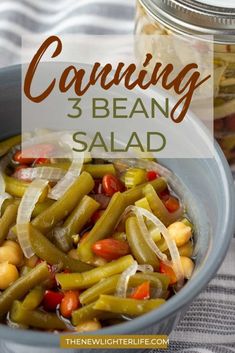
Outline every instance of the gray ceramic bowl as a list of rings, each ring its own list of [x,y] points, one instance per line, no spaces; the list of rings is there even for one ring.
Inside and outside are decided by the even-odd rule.
[[[215,145],[216,150],[214,159],[184,159],[164,160],[163,163],[175,172],[184,184],[184,196],[189,212],[197,227],[196,248],[197,253],[196,268],[193,277],[179,293],[168,301],[164,306],[141,317],[126,323],[103,329],[100,333],[105,334],[160,333],[169,334],[188,306],[203,289],[215,274],[226,254],[234,230],[235,216],[235,197],[233,180],[227,163],[218,145]],[[13,67],[0,71],[0,114],[2,121],[0,135],[0,140],[20,132],[20,127],[20,67]],[[32,352],[42,352],[44,347],[46,352],[50,352],[49,346],[54,352],[59,345],[59,336],[53,334],[34,331],[15,330],[1,324],[0,328],[1,352],[26,352],[26,346]],[[209,139],[203,130],[201,143],[207,145]],[[19,345],[26,345],[20,349]]]

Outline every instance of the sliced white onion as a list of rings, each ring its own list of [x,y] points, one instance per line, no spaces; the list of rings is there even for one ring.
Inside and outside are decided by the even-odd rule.
[[[161,251],[153,240],[149,231],[146,225],[145,224],[143,217],[141,214],[142,210],[144,210],[145,209],[134,206],[128,206],[125,211],[123,215],[124,219],[129,212],[132,212],[136,215],[139,226],[150,248],[154,251],[156,255],[161,261],[170,266],[172,264],[171,263],[167,258],[166,254],[165,254]],[[153,214],[149,212],[151,215]],[[153,216],[157,218],[157,217],[153,215]]]
[[[154,271],[153,267],[149,264],[145,264],[141,265],[138,265],[137,271],[144,272],[144,273],[147,272],[154,272]]]
[[[134,263],[131,265],[121,274],[117,284],[116,291],[116,296],[124,298],[126,297],[126,294],[129,280],[131,276],[135,275],[136,271],[137,273],[138,265],[138,264],[135,260]]]
[[[140,210],[138,208],[135,213],[137,218],[138,223],[141,231],[145,238],[147,242],[150,247],[155,253],[160,260],[169,265],[170,265],[170,261],[167,258],[166,254],[165,254],[162,252],[161,251],[153,240],[149,231],[146,225],[142,214]]]
[[[0,217],[2,214],[2,206],[5,200],[8,199],[12,198],[11,195],[5,192],[4,193],[0,195]]]
[[[155,281],[156,282],[158,283],[158,287],[156,288],[154,288],[154,298],[160,298],[162,294],[163,290],[162,289],[162,284],[160,280],[156,278]],[[154,270],[152,266],[148,264],[144,264],[142,265],[138,265],[138,267],[137,271],[144,272],[142,273],[150,272],[154,272]]]
[[[31,219],[31,216],[35,206],[39,199],[43,191],[44,191],[48,184],[48,180],[35,179],[29,186],[24,194],[19,206],[17,216],[17,234],[19,242],[25,257],[29,258],[34,255],[30,242],[29,237],[29,223]]]
[[[31,246],[29,238],[29,223],[25,224],[17,224],[17,234],[19,243],[26,258],[29,258],[33,256],[34,254],[34,252]]]
[[[171,260],[169,263],[169,260],[165,261],[164,262],[172,267],[176,276],[178,284],[178,287],[181,287],[183,283],[184,279],[184,274],[180,258],[180,255],[177,247],[175,241],[171,238],[167,228],[165,226],[157,217],[150,212],[142,208],[134,207],[138,209],[136,210],[137,218],[138,220],[138,215],[144,216],[145,217],[151,221],[159,230],[163,236],[167,244],[171,256]],[[152,236],[147,236],[148,240],[151,239],[151,244],[154,243],[153,250],[156,249],[156,245],[153,241],[151,237]],[[144,222],[143,217],[140,223]],[[145,224],[146,230],[147,228]]]
[[[84,160],[84,153],[80,153],[81,157],[79,158],[73,159],[73,160],[67,172],[63,178],[54,186],[48,196],[52,199],[57,200],[61,198],[74,182],[79,175],[80,175]]]
[[[157,281],[158,287],[156,288],[154,288],[154,298],[160,298],[162,294],[163,290],[161,281],[160,280],[156,278],[155,281],[156,283]],[[143,264],[145,265],[138,265],[138,271],[145,273],[148,272],[154,272],[154,270],[152,266],[148,264]]]
[[[53,182],[57,182],[63,178],[66,172],[63,170],[59,168],[52,167],[48,167],[44,166],[45,167],[29,168],[24,168],[19,170],[14,173],[14,177],[15,177],[22,180],[47,179],[46,180]]]
[[[159,259],[167,265],[172,267],[176,276],[178,288],[182,287],[184,280],[184,275],[179,253],[178,249],[174,240],[170,236],[168,230],[165,226],[157,217],[147,210],[134,206],[128,206],[124,213],[125,216],[128,212],[132,212],[136,215],[139,226],[144,235],[146,240],[151,248],[156,254]],[[171,262],[167,257],[156,245],[151,237],[151,235],[146,226],[143,216],[152,222],[159,230],[162,234],[167,244],[171,257]]]

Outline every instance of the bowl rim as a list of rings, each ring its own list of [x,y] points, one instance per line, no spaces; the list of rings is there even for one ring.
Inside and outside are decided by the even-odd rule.
[[[106,328],[94,332],[94,334],[108,335],[113,334],[132,334],[145,329],[160,322],[161,321],[175,315],[190,304],[195,298],[206,286],[216,273],[224,258],[228,249],[235,227],[235,194],[234,183],[229,166],[221,149],[215,140],[215,147],[214,160],[221,178],[221,185],[223,189],[224,199],[223,211],[224,215],[224,221],[222,231],[221,244],[214,251],[212,255],[207,259],[206,264],[197,274],[194,280],[189,281],[185,287],[175,296],[174,296],[161,307],[137,318],[133,320]],[[38,345],[42,347],[58,347],[61,334],[48,333],[34,330],[17,330],[2,324],[0,326],[0,339],[23,345],[32,346]],[[0,70],[0,74],[19,69],[21,65],[17,65]],[[206,138],[210,139],[208,133],[199,122],[199,127],[203,132],[202,136],[206,143]],[[9,132],[8,136],[1,137],[4,139],[14,134]]]

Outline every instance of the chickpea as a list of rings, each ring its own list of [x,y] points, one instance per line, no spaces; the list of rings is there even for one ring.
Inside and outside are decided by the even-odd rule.
[[[180,259],[181,259],[181,263],[183,268],[184,276],[186,279],[190,279],[192,275],[194,268],[194,262],[190,258],[185,256],[181,256]]]
[[[167,228],[172,239],[175,240],[176,244],[178,247],[182,246],[188,242],[192,235],[192,232],[191,227],[188,226],[183,223],[183,222],[178,221],[173,223]]]
[[[4,290],[7,288],[14,282],[18,279],[19,275],[18,271],[15,265],[5,262],[4,263],[0,263],[0,290]]]
[[[16,241],[11,240],[7,240],[1,245],[4,246],[8,246],[13,247],[18,249],[19,245]]]
[[[24,262],[25,262],[25,266],[32,268],[34,268],[36,266],[38,259],[39,258],[35,255],[34,255],[28,259],[26,258]]]
[[[82,332],[93,331],[101,329],[101,325],[99,321],[95,320],[91,320],[89,321],[88,321],[81,323],[80,324],[76,326],[76,331],[78,332]]]
[[[182,256],[191,257],[193,253],[193,245],[191,241],[188,241],[187,243],[182,246],[178,248],[180,256]]]
[[[23,260],[23,253],[20,246],[16,242],[12,241],[6,241],[0,248],[0,263],[5,262],[9,262],[9,263],[14,265],[19,266],[22,264]]]

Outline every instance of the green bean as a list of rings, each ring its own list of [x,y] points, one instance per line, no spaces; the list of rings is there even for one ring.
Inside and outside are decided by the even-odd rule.
[[[35,206],[34,210],[32,214],[32,218],[34,218],[41,214],[43,212],[47,209],[53,204],[55,203],[55,201],[50,199],[47,199],[43,202],[39,203],[38,202]],[[16,227],[17,226],[15,226],[11,228],[11,231],[15,234],[17,234]]]
[[[92,249],[92,245],[97,241],[103,239],[108,236],[112,234],[117,223],[120,217],[124,211],[126,207],[125,200],[122,193],[118,192],[113,195],[109,204],[107,208],[89,233],[89,234],[80,245],[78,249],[78,253],[81,260],[88,262],[88,261],[92,261],[93,257]]]
[[[161,273],[155,272],[147,272],[143,273],[137,273],[129,278],[129,286],[132,287],[136,287],[145,281],[149,281],[151,285],[152,286],[158,288],[159,286],[159,280],[161,283],[163,292],[165,292],[168,288],[170,280],[168,276]]]
[[[16,202],[17,201],[19,200],[14,198],[10,198],[8,199],[7,199],[4,201],[2,205],[1,212],[3,214],[8,206]]]
[[[53,233],[56,246],[64,252],[68,252],[73,246],[73,240],[72,236],[77,234],[81,231],[84,226],[90,219],[93,214],[100,206],[100,204],[90,197],[85,195],[81,201],[66,220],[63,226],[58,229]]]
[[[14,136],[6,140],[0,142],[0,157],[1,157],[6,154],[6,153],[12,149],[12,147],[13,147],[21,142],[21,135],[16,135],[18,136]]]
[[[55,203],[55,201],[51,199],[47,199],[43,202],[41,202],[36,204],[32,214],[33,219],[34,218],[36,217],[47,209],[53,204]]]
[[[5,181],[6,187],[6,192],[7,192],[13,196],[18,198],[22,198],[27,189],[30,184],[30,182],[27,182],[4,174],[3,176]],[[48,192],[48,187],[45,187],[40,197],[38,203],[42,202],[46,199]]]
[[[39,310],[30,310],[26,309],[22,303],[18,301],[14,301],[10,313],[10,319],[14,322],[18,323],[19,324],[30,326],[36,328],[51,330],[64,330],[66,329],[66,325],[63,321],[59,319],[57,315],[53,313],[49,313],[43,312]]]
[[[50,206],[54,203],[55,203],[55,201],[50,199],[46,199],[44,202],[40,202],[36,203],[35,208],[34,208],[32,216],[33,218],[37,216],[44,211]],[[3,204],[2,207],[2,213],[4,213],[8,206],[14,204],[15,202],[16,204],[18,200],[16,199],[6,199]],[[27,186],[28,188],[28,183],[24,190],[25,193]],[[15,182],[15,179],[14,180]]]
[[[7,192],[13,196],[15,197],[22,198],[27,188],[30,184],[31,183],[27,182],[5,175],[4,174],[4,178],[6,186],[6,192]]]
[[[37,308],[41,303],[43,299],[45,290],[42,287],[38,286],[31,290],[25,298],[22,304],[24,308],[25,309],[29,310],[33,310]]]
[[[81,199],[93,189],[94,185],[94,181],[88,172],[83,172],[75,181],[69,189],[65,193],[62,197],[50,206],[33,220],[32,223],[36,228],[42,232],[49,232],[57,223],[65,218],[74,208],[81,200]]]
[[[112,234],[112,238],[117,240],[126,241],[126,234],[123,232],[114,231],[116,232]]]
[[[0,317],[1,317],[8,312],[14,300],[20,299],[21,298],[28,293],[31,289],[40,284],[46,280],[50,278],[50,273],[47,264],[44,262],[37,266],[28,273],[20,277],[9,287],[0,295]]]
[[[20,270],[20,275],[21,277],[25,275],[31,271],[33,269],[31,267],[27,266],[22,266]]]
[[[122,298],[109,295],[100,295],[99,299],[96,302],[93,307],[93,309],[122,314],[122,315],[137,316],[148,312],[157,308],[166,302],[164,299],[155,299],[143,300],[139,300],[128,298]]]
[[[167,184],[164,178],[159,178],[150,182],[139,185],[124,192],[123,194],[125,197],[127,206],[133,204],[138,200],[143,197],[143,190],[144,186],[148,185],[148,184],[152,185],[156,192],[159,193],[165,190],[167,186]]]
[[[83,169],[89,173],[95,178],[101,178],[107,174],[110,174],[115,175],[116,173],[115,169],[113,164],[85,164],[83,167]]]
[[[72,316],[72,324],[75,326],[82,322],[84,322],[96,318],[98,319],[103,317],[104,312],[99,310],[94,310],[93,308],[95,303],[91,303],[91,304],[85,306],[77,310],[73,311]]]
[[[82,305],[86,305],[93,302],[98,299],[100,294],[112,294],[114,293],[117,286],[118,281],[121,275],[117,274],[109,277],[100,281],[81,293],[79,297],[79,299]]]
[[[139,264],[149,264],[153,266],[156,271],[159,267],[159,261],[155,253],[151,248],[147,242],[145,237],[140,228],[138,224],[137,218],[134,216],[130,216],[126,221],[126,229],[127,239],[133,255],[135,257]]]
[[[114,319],[118,319],[122,321],[123,321],[123,317],[119,314],[102,311],[93,309],[95,303],[91,303],[77,310],[73,311],[72,316],[72,324],[75,326],[81,323],[94,319],[107,320]]]
[[[167,226],[171,224],[175,219],[171,218],[173,217],[173,213],[170,213],[167,209],[163,202],[158,195],[152,186],[153,185],[146,185],[143,189],[143,193],[144,195],[147,199],[149,203],[151,209],[153,213],[154,214]]]
[[[4,242],[9,232],[10,228],[16,221],[17,214],[19,203],[20,202],[14,202],[16,203],[9,204],[6,209],[3,215],[0,219],[0,246]]]
[[[115,292],[120,275],[118,274],[107,278],[102,280],[86,290],[81,293],[79,297],[80,302],[84,305],[86,305],[97,300],[101,294],[111,294],[115,293]],[[161,282],[163,291],[164,293],[167,289],[169,284],[169,277],[163,274],[154,272],[155,273],[151,273],[148,272],[144,273],[138,273],[130,277],[128,284],[129,287],[136,287],[142,283],[146,281],[150,282],[151,286],[159,288],[159,281]]]
[[[90,287],[101,280],[101,279],[109,277],[115,274],[120,274],[134,262],[132,255],[127,255],[122,257],[117,260],[113,261],[101,266],[88,271],[82,273],[78,273],[66,274],[60,273],[56,275],[56,279],[61,286],[63,290],[74,289],[82,289]]]
[[[77,206],[66,220],[62,228],[62,231],[66,237],[71,240],[71,236],[77,234],[81,231],[84,226],[89,220],[93,214],[100,206],[100,204],[90,197],[88,196],[84,196],[80,203]]]
[[[64,253],[60,250],[53,244],[39,231],[31,225],[29,225],[29,237],[32,248],[35,254],[40,258],[46,261],[50,264],[61,264],[63,269],[68,269],[73,272],[80,272],[89,270],[93,268],[93,266],[84,263],[78,260],[73,259]]]

